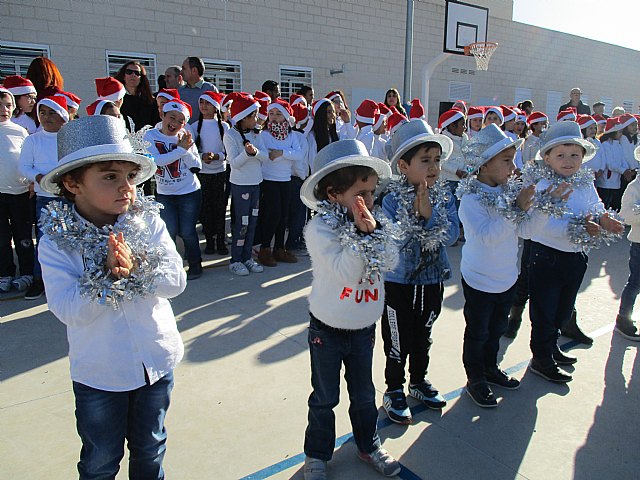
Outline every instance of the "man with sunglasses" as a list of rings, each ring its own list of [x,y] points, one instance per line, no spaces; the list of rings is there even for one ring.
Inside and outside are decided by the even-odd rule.
[[[217,87],[213,84],[204,80],[203,76],[205,69],[202,59],[198,57],[188,57],[183,61],[181,71],[182,77],[185,82],[183,86],[179,88],[180,99],[190,105],[192,109],[192,115],[189,123],[192,124],[198,121],[200,115],[199,106],[199,97],[206,91],[211,91],[218,92]]]

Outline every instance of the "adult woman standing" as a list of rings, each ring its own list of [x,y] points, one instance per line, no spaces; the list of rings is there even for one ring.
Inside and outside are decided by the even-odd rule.
[[[62,75],[53,61],[45,57],[36,57],[31,63],[27,71],[26,78],[32,82],[37,92],[39,100],[45,96],[44,90],[50,87],[57,87],[60,91],[64,90],[64,81]]]
[[[391,109],[391,107],[395,107],[398,111],[398,112],[407,117],[407,114],[405,110],[402,105],[402,101],[399,93],[397,89],[391,88],[386,92],[385,97],[385,102],[384,100],[385,105]]]
[[[120,68],[115,77],[119,81],[125,86],[126,94],[123,100],[123,104],[120,108],[122,115],[131,117],[135,125],[136,132],[146,125],[154,126],[160,119],[157,110],[156,102],[152,94],[148,78],[144,67],[140,62],[132,60],[126,63]]]

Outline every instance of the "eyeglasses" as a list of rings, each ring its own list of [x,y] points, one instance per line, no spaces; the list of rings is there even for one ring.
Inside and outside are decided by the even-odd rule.
[[[142,72],[139,70],[125,69],[125,74],[128,75],[135,75],[139,77],[142,75]]]

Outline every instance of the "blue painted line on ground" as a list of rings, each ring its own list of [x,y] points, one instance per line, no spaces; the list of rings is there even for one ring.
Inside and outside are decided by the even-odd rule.
[[[305,453],[300,453],[242,478],[239,480],[263,480],[273,476],[283,471],[303,463],[305,457]],[[405,466],[401,464],[402,470],[397,476],[404,480],[422,480],[422,478],[415,474]],[[530,360],[526,360],[504,370],[509,375],[522,370],[529,365]],[[466,388],[461,387],[443,395],[446,401],[451,401],[460,397]],[[338,448],[353,439],[352,433],[348,433],[336,439],[335,448]],[[419,404],[411,408],[411,412],[413,417],[429,409],[425,404]],[[388,417],[378,420],[378,431],[395,424]],[[581,343],[573,340],[563,343],[559,348],[564,351],[568,350],[580,344]],[[612,325],[599,329],[591,334],[594,338],[612,330]]]

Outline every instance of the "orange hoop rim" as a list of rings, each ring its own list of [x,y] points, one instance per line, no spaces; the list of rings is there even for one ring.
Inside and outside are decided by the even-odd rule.
[[[475,46],[484,47],[482,48],[493,47],[490,49],[495,50],[499,45],[499,44],[495,42],[475,42],[463,47],[464,49],[464,53],[467,57],[472,55],[472,48]]]

